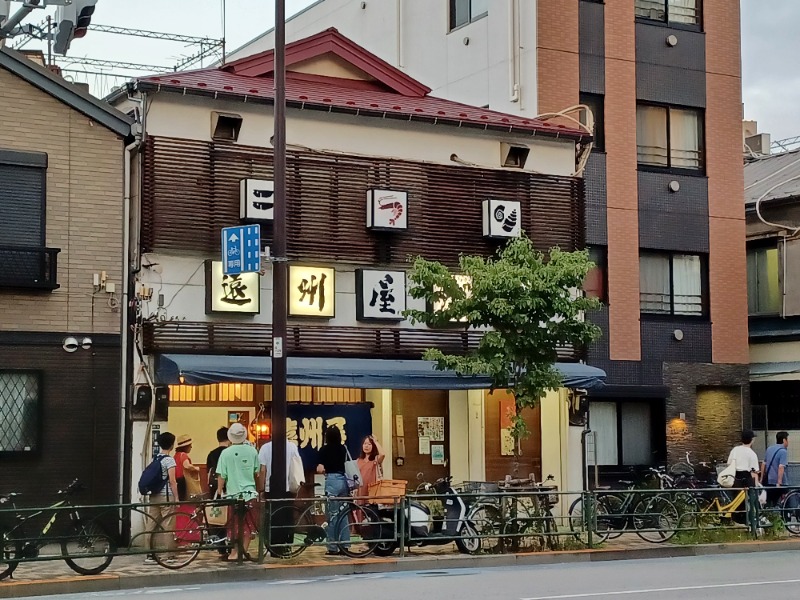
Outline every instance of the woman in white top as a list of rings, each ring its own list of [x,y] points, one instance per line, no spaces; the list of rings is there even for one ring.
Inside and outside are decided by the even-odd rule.
[[[734,488],[745,488],[755,486],[758,481],[758,474],[760,466],[758,458],[756,454],[752,449],[752,443],[755,437],[755,432],[748,430],[742,431],[741,441],[741,445],[735,446],[730,452],[727,463],[728,465],[735,464],[736,472],[736,476],[734,484]]]

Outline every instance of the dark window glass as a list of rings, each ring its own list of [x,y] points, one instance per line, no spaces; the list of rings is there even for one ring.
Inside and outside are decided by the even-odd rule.
[[[452,30],[476,20],[488,14],[489,0],[450,0],[450,29]]]
[[[580,93],[580,102],[590,108],[594,118],[594,129],[593,133],[594,139],[594,149],[600,151],[605,151],[604,128],[604,96],[598,94]],[[584,117],[582,121],[585,126],[586,122]]]
[[[38,373],[22,371],[5,371],[0,373],[0,452],[31,452],[38,450],[40,426],[40,379]]]
[[[777,247],[758,247],[748,249],[747,254],[748,311],[750,315],[768,314],[779,314],[781,307],[781,295],[779,281],[779,257]]]
[[[701,20],[701,0],[635,0],[635,13],[637,18],[686,25],[699,25]]]

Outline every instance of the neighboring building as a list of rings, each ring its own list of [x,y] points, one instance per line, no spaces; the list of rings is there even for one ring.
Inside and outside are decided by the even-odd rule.
[[[432,2],[425,0],[321,0],[287,22],[289,41],[333,26],[415,78],[430,82],[439,95],[531,118],[584,103],[595,113],[595,149],[587,165],[586,239],[601,270],[593,287],[608,305],[592,318],[603,328],[603,339],[588,350],[588,363],[607,370],[607,389],[591,396],[590,425],[597,435],[596,460],[610,476],[633,466],[681,460],[689,449],[695,458],[724,455],[749,420],[742,159],[739,5],[725,0],[645,0],[624,1],[553,0],[494,2],[471,0]],[[232,58],[273,47],[270,31],[232,54]]]
[[[556,244],[567,251],[583,247],[583,180],[575,176],[576,160],[591,138],[581,131],[438,99],[426,87],[331,29],[287,46],[288,217],[289,285],[289,428],[300,445],[307,468],[313,469],[325,423],[344,424],[354,452],[365,434],[373,430],[389,455],[383,474],[413,481],[420,470],[431,480],[448,473],[460,480],[499,479],[514,470],[512,453],[505,440],[504,394],[488,395],[486,382],[440,375],[419,357],[430,346],[461,353],[473,347],[481,333],[458,328],[434,330],[402,320],[402,309],[416,305],[407,293],[408,256],[422,255],[456,267],[460,253],[488,255],[522,226],[543,252]],[[138,311],[133,324],[144,359],[137,368],[135,384],[169,384],[169,402],[157,402],[154,426],[193,436],[196,463],[203,464],[217,427],[238,420],[249,423],[257,443],[268,423],[270,398],[268,351],[271,347],[271,270],[240,277],[224,277],[221,264],[220,228],[260,220],[263,243],[270,245],[272,210],[273,54],[267,50],[217,68],[141,78],[109,100],[129,110],[137,101],[145,121],[141,207],[140,262],[137,273]],[[568,422],[567,389],[560,389],[528,417],[535,435],[525,443],[520,473],[554,474],[567,487]],[[565,385],[587,387],[603,376],[601,371],[577,363],[578,350],[563,349]],[[133,475],[138,474],[139,451],[149,445],[147,404],[134,403]],[[502,226],[492,240],[484,233],[482,220]]]
[[[120,428],[124,423],[120,399],[122,281],[124,150],[130,138],[132,120],[18,53],[0,47],[0,283],[0,454],[3,466],[2,492],[23,492],[31,504],[54,497],[55,492],[77,477],[89,488],[82,501],[113,502],[118,501]]]
[[[747,260],[751,382],[750,386],[754,428],[764,433],[756,442],[761,447],[772,444],[777,431],[786,430],[796,437],[800,437],[800,307],[800,161],[800,150],[750,159],[745,166],[745,196],[747,220]],[[795,462],[800,461],[800,454],[796,446],[790,445],[791,458]]]

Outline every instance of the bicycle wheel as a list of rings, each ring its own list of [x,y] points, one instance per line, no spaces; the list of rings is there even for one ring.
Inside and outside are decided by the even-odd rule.
[[[374,510],[367,506],[346,502],[335,517],[334,531],[338,532],[339,550],[347,556],[354,558],[362,558],[370,555],[375,549],[379,540],[384,537],[380,534],[385,528],[385,523]]]
[[[304,510],[292,504],[280,506],[271,513],[271,527],[267,540],[266,549],[272,557],[286,559],[298,556],[314,543],[324,541],[326,537],[324,528],[316,524],[311,512],[311,508]]]
[[[680,520],[677,508],[670,500],[662,496],[654,496],[642,499],[634,506],[632,519],[634,528],[639,537],[651,543],[662,543],[668,541],[676,534]]]
[[[481,548],[488,553],[501,553],[503,549],[502,539],[500,536],[502,528],[502,519],[501,510],[497,502],[485,501],[473,505],[468,514],[466,519],[476,533],[481,542]]]
[[[788,533],[793,536],[800,536],[800,491],[795,490],[790,492],[783,497],[779,506],[780,510],[780,514],[783,520]]]
[[[198,555],[203,543],[207,536],[207,527],[204,519],[196,514],[190,514],[179,512],[163,515],[158,521],[152,535],[153,556],[157,563],[163,567],[175,570],[186,566],[192,562]]]
[[[612,521],[605,503],[598,501],[594,501],[595,523],[589,524],[595,529],[592,531],[593,537],[593,543],[598,544],[606,542],[609,538],[610,532],[612,525]],[[568,519],[569,521],[570,529],[575,537],[584,543],[588,543],[587,528],[583,498],[576,499],[570,506]]]
[[[14,537],[12,532],[6,531],[2,531],[2,556],[0,556],[0,580],[7,578],[12,574],[19,564],[19,560],[22,550],[22,543]]]
[[[117,548],[115,543],[111,537],[105,533],[99,523],[89,522],[79,526],[73,537],[61,541],[61,551],[67,565],[76,572],[83,575],[95,575],[104,571],[111,563],[116,553]]]

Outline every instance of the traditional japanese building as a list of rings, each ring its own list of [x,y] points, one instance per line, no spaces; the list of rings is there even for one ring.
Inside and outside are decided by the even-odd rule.
[[[489,395],[487,380],[465,380],[437,371],[419,358],[428,347],[463,353],[474,347],[482,333],[457,327],[437,331],[405,321],[402,312],[409,307],[425,308],[408,297],[408,257],[419,255],[455,266],[461,253],[488,255],[523,228],[541,251],[584,247],[584,187],[577,165],[592,138],[579,130],[436,98],[425,86],[331,29],[287,47],[289,327],[285,350],[289,357],[289,430],[310,470],[326,424],[342,425],[353,452],[367,433],[374,432],[388,453],[384,475],[413,481],[421,470],[429,480],[448,473],[460,480],[499,479],[514,470],[500,410],[505,394]],[[220,231],[227,226],[259,223],[263,246],[271,245],[273,200],[273,52],[265,51],[216,68],[141,78],[109,100],[141,116],[145,137],[140,157],[142,178],[131,249],[136,302],[130,317],[137,357],[132,375],[130,467],[135,478],[158,429],[190,434],[194,441],[194,463],[203,464],[217,428],[237,421],[247,423],[257,444],[269,428],[272,281],[269,265],[260,273],[231,276],[223,274]],[[602,371],[580,364],[581,349],[564,347],[560,366],[565,384],[528,415],[534,435],[525,442],[519,474],[554,474],[564,486],[580,486],[580,473],[569,483],[565,457],[581,440],[568,439],[568,388],[588,388],[603,377]],[[247,260],[234,248],[225,259]]]

